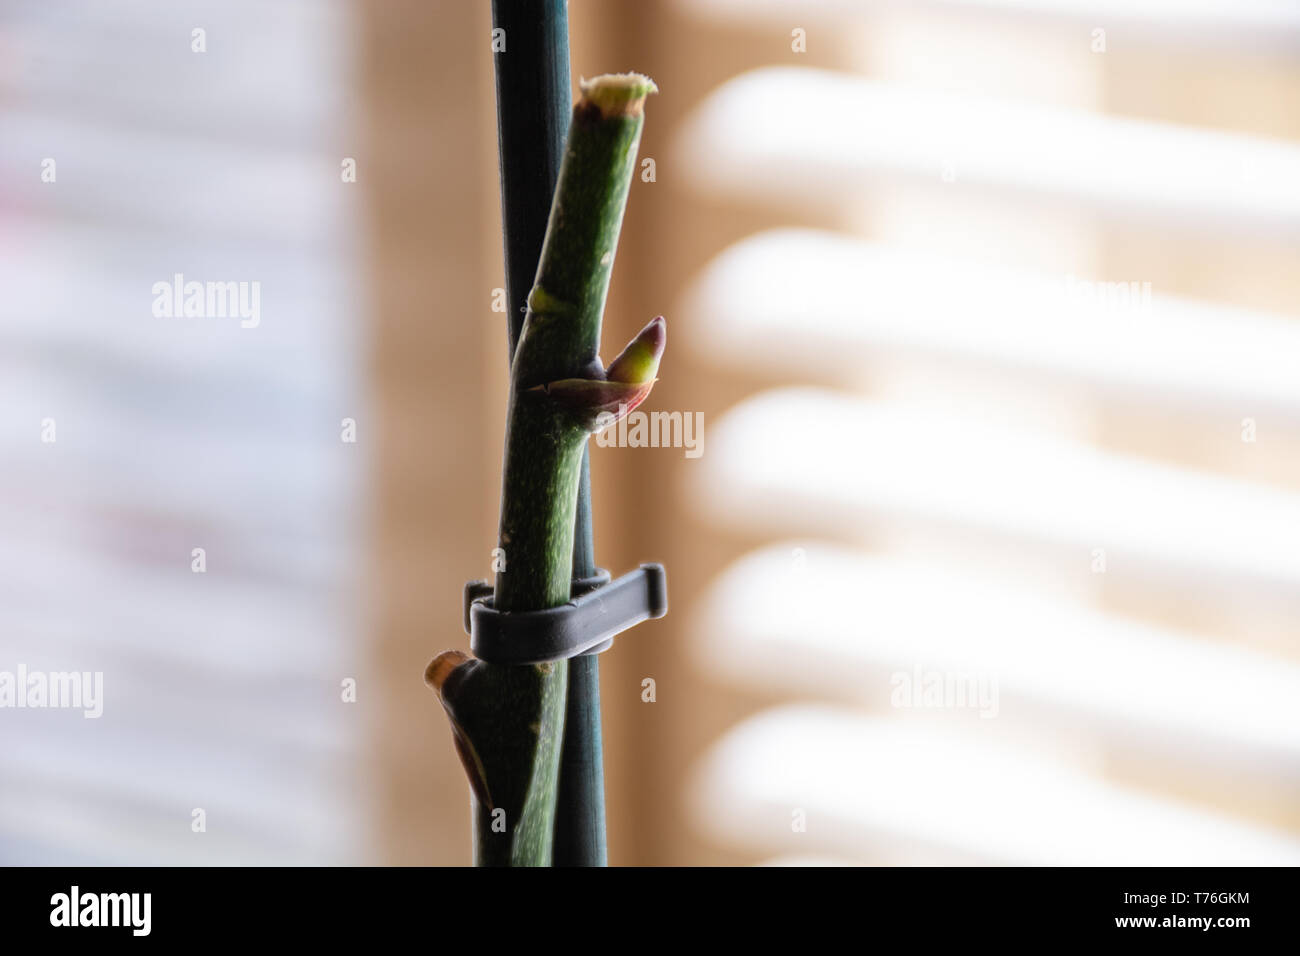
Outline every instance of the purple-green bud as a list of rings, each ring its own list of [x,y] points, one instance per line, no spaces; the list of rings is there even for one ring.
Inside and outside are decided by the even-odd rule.
[[[528,390],[543,394],[572,413],[587,431],[601,429],[623,417],[644,401],[651,391],[666,342],[666,323],[661,315],[651,321],[628,345],[605,371],[606,379],[573,378],[554,381]]]
[[[610,381],[632,383],[653,381],[666,345],[666,324],[663,316],[658,316],[646,325],[607,368],[606,376]]]

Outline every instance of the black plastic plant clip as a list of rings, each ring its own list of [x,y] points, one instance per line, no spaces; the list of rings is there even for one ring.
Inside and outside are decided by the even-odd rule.
[[[661,564],[647,563],[611,582],[609,573],[601,568],[595,577],[573,581],[571,601],[558,607],[532,612],[498,612],[492,605],[493,585],[483,580],[467,582],[464,593],[465,629],[471,638],[471,649],[477,658],[492,663],[510,665],[536,664],[603,652],[612,646],[614,636],[647,619],[662,618],[667,612],[666,571]]]

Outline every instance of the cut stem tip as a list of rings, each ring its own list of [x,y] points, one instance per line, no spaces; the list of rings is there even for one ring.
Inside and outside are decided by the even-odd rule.
[[[469,656],[458,650],[450,650],[441,653],[432,660],[426,669],[424,676],[426,684],[441,696],[441,691],[444,683],[450,674],[460,665],[470,659]]]
[[[579,108],[586,104],[594,106],[606,119],[621,115],[637,116],[642,114],[644,102],[647,96],[658,91],[656,84],[647,76],[637,73],[607,74],[580,81],[581,98]]]

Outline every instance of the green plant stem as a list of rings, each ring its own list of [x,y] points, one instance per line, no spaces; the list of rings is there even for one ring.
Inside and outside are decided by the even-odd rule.
[[[589,428],[537,387],[561,380],[605,377],[597,357],[600,325],[642,124],[641,105],[654,86],[643,77],[632,75],[592,79],[574,110],[541,258],[512,365],[499,543],[505,554],[505,569],[497,573],[495,606],[506,613],[537,610],[564,604],[570,597],[577,488]],[[431,678],[452,721],[458,747],[475,791],[475,853],[479,865],[546,865],[552,862],[559,764],[564,733],[568,662],[510,668],[467,659],[448,669],[444,654],[430,666]]]
[[[564,146],[571,106],[566,0],[493,0],[493,26],[506,32],[507,51],[495,57],[503,225],[508,311],[508,357],[512,360],[524,319],[526,299],[536,274]],[[555,865],[603,866],[607,862],[599,673],[596,656],[570,660],[553,855]],[[584,447],[576,501],[572,575],[587,579],[596,573],[591,515],[588,449]]]

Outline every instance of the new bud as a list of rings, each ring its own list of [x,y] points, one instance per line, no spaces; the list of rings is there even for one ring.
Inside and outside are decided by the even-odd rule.
[[[653,381],[666,345],[666,322],[660,315],[648,323],[609,366],[606,371],[607,379],[614,382],[635,383]]]
[[[605,371],[606,379],[562,379],[529,390],[542,393],[571,412],[588,431],[599,430],[618,420],[642,403],[651,391],[666,342],[666,324],[663,317],[656,317],[636,336]]]

